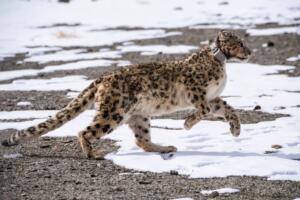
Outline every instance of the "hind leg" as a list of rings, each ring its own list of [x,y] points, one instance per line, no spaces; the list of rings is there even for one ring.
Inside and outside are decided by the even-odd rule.
[[[104,153],[99,149],[93,149],[91,143],[93,140],[98,139],[113,131],[122,121],[123,117],[120,114],[116,113],[111,114],[113,115],[108,115],[106,111],[102,112],[98,110],[97,114],[90,125],[83,130],[79,133],[79,139],[80,145],[85,155],[89,158],[103,159]]]
[[[136,144],[145,151],[148,152],[159,152],[164,153],[173,152],[177,151],[176,147],[172,146],[163,146],[155,144],[151,142],[149,118],[139,115],[135,115],[130,118],[128,122],[129,126],[132,130],[134,133],[136,141]]]

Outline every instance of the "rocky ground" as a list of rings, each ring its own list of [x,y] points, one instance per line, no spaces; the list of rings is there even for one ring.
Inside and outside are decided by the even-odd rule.
[[[299,196],[300,192],[300,182],[284,181],[268,181],[263,177],[235,177],[204,179],[189,179],[188,177],[179,175],[176,172],[164,173],[139,172],[114,165],[111,161],[105,160],[88,160],[84,158],[78,147],[78,143],[76,138],[48,138],[46,137],[8,150],[3,148],[0,149],[0,153],[17,152],[22,153],[22,157],[15,159],[0,158],[1,166],[1,199],[168,199],[184,197],[190,197],[196,199],[206,199],[210,198],[221,199],[285,199],[289,200]],[[207,196],[200,194],[201,190],[224,187],[230,187],[240,189],[238,194],[222,195],[214,194]],[[105,140],[98,144],[108,152],[116,149],[113,141]],[[13,130],[1,131],[1,136],[13,132]]]
[[[138,172],[120,167],[107,160],[86,160],[80,151],[76,138],[71,137],[65,138],[53,138],[43,137],[16,147],[8,148],[0,147],[0,199],[168,199],[186,197],[197,199],[292,199],[300,196],[300,182],[286,181],[269,181],[264,177],[235,177],[204,179],[189,179],[188,177],[179,175],[175,172],[163,173]],[[268,36],[250,36],[242,30],[237,30],[245,39],[249,47],[255,51],[249,62],[263,64],[280,64],[296,66],[295,70],[284,71],[278,72],[290,76],[300,76],[300,61],[290,62],[285,59],[300,54],[300,36],[295,34],[287,34]],[[71,99],[66,96],[68,91],[52,91],[48,92],[32,91],[4,91],[0,91],[0,111],[23,110],[53,110],[63,108]],[[218,29],[197,29],[181,28],[179,29],[167,29],[167,31],[181,31],[182,35],[164,38],[133,41],[139,45],[156,44],[177,45],[175,44],[198,45],[203,41],[214,39]],[[17,64],[25,58],[26,54],[19,54],[0,62],[0,71],[31,68],[39,69],[48,65],[64,63],[59,61],[42,64],[36,63],[29,63]],[[92,79],[116,67],[100,67],[77,70],[62,71],[45,74],[40,74],[33,78],[43,78],[60,77],[68,75],[85,75]],[[259,104],[253,111],[239,111],[243,123],[256,123],[260,121],[272,120],[283,116],[279,111],[285,107],[278,108],[278,114],[260,112]],[[138,63],[168,59],[178,59],[186,55],[168,55],[160,54],[152,56],[142,56],[138,53],[128,53],[123,56],[122,60],[128,60],[133,63]],[[239,193],[227,195],[218,195],[217,193],[207,196],[201,195],[200,190],[216,188],[230,187],[240,189]],[[112,140],[105,140],[98,144],[108,152],[116,151],[117,148]],[[0,131],[0,142],[16,130],[9,129]],[[70,47],[75,48],[85,48],[89,52],[97,51],[104,46],[96,46],[94,47]],[[32,105],[21,107],[16,105],[20,101],[30,101]],[[186,112],[164,117],[177,118],[185,118]],[[20,153],[18,158],[13,159],[3,156],[12,153]],[[119,44],[114,44],[105,48],[113,49]],[[262,27],[278,26],[273,24],[266,24]],[[268,47],[261,47],[265,42]],[[12,81],[2,81],[2,83]]]

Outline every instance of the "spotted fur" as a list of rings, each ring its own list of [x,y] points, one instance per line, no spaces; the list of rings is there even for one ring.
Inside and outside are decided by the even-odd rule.
[[[205,47],[192,54],[185,59],[165,62],[142,64],[116,70],[102,76],[96,80],[68,105],[54,116],[44,122],[11,135],[10,139],[3,141],[3,145],[8,146],[17,144],[25,140],[40,136],[61,126],[68,121],[74,118],[88,107],[91,103],[95,102],[96,114],[91,123],[83,130],[79,134],[79,139],[81,147],[87,157],[96,158],[103,158],[101,150],[92,149],[91,141],[102,137],[110,133],[122,124],[128,124],[134,134],[137,145],[146,151],[157,152],[171,152],[176,151],[176,147],[172,146],[163,146],[155,144],[151,141],[150,132],[150,117],[168,113],[189,108],[194,108],[198,109],[185,120],[184,126],[187,130],[191,128],[202,119],[207,116],[223,117],[230,125],[231,133],[235,136],[240,135],[240,120],[234,109],[223,100],[219,96],[224,88],[226,81],[226,75],[225,64],[216,59],[210,47]],[[223,53],[227,59],[233,58],[246,59],[250,55],[250,51],[238,36],[228,31],[221,31],[217,36],[215,44]]]

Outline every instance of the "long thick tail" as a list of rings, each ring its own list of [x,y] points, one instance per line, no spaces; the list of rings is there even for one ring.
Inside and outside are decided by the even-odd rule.
[[[2,146],[11,146],[19,144],[23,141],[38,137],[43,135],[51,131],[60,127],[67,122],[73,119],[89,107],[89,106],[94,100],[97,89],[97,84],[101,82],[101,79],[99,78],[91,84],[79,94],[79,96],[70,102],[66,107],[61,110],[54,116],[39,124],[17,132],[11,135],[9,139],[2,142]]]

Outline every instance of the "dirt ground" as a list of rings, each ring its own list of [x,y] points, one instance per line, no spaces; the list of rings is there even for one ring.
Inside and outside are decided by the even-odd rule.
[[[58,138],[43,137],[16,147],[8,148],[0,146],[0,199],[167,199],[188,197],[197,199],[293,199],[300,196],[300,182],[286,181],[267,181],[267,177],[252,177],[246,176],[204,179],[193,179],[179,175],[175,172],[163,173],[139,172],[118,166],[108,160],[86,160],[81,152],[76,137]],[[249,47],[255,51],[249,62],[269,65],[274,64],[280,64],[296,66],[295,70],[284,71],[278,72],[290,76],[300,76],[300,62],[287,62],[286,58],[298,55],[300,51],[300,36],[295,34],[287,34],[268,36],[249,36],[242,30],[236,30],[240,35],[244,37]],[[70,91],[51,91],[47,92],[33,91],[0,91],[0,111],[25,110],[57,110],[63,108],[71,99],[65,95]],[[167,29],[167,31],[181,31],[182,35],[153,39],[134,41],[137,45],[158,44],[174,45],[178,44],[193,45],[200,45],[200,41],[213,40],[218,30],[216,29],[199,29],[180,28],[176,29]],[[43,78],[60,77],[68,75],[85,75],[91,80],[116,67],[100,67],[74,70],[54,72],[26,78]],[[27,54],[19,54],[0,62],[0,71],[33,68],[39,69],[49,65],[65,63],[60,61],[46,63],[42,65],[38,63],[28,63],[18,64],[18,60],[22,62]],[[285,115],[279,113],[285,107],[279,107],[278,114],[264,113],[259,110],[239,111],[243,124],[274,120]],[[123,55],[123,60],[128,60],[133,63],[151,62],[166,59],[179,59],[186,55],[168,55],[160,54],[152,56],[142,56],[138,53],[128,53]],[[214,189],[223,187],[229,187],[240,189],[239,193],[225,195],[213,194],[206,197],[199,192],[205,189]],[[97,144],[109,152],[116,151],[118,147],[114,146],[114,141],[104,140]],[[0,142],[16,130],[8,129],[0,132]],[[71,49],[84,48],[89,52],[97,51],[104,46],[96,46],[94,47],[70,47]],[[163,117],[171,118],[185,118],[187,111]],[[21,107],[17,106],[18,101],[30,101],[32,105]],[[9,153],[19,153],[20,157],[16,158],[4,158]],[[119,44],[114,44],[105,48],[115,49]],[[277,26],[273,24],[266,24],[259,27]],[[268,43],[269,47],[262,47],[262,43]]]

